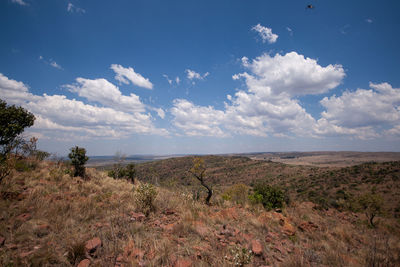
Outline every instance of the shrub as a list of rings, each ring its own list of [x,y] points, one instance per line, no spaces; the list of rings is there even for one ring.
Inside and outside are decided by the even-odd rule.
[[[69,150],[71,151],[68,156],[71,160],[71,164],[73,165],[75,170],[74,173],[74,177],[79,176],[83,178],[85,177],[85,169],[84,165],[88,160],[89,159],[86,155],[86,150],[77,146]]]
[[[141,183],[137,188],[135,192],[135,203],[137,207],[138,211],[139,211],[143,212],[146,216],[150,214],[150,212],[156,211],[155,210],[155,203],[154,203],[158,193],[155,187],[151,184],[145,183]]]
[[[123,167],[122,164],[114,164],[113,169],[112,168],[109,172],[108,170],[108,176],[113,178],[115,179],[119,179],[124,178],[130,180],[133,184],[135,180],[136,170],[136,168],[134,163],[129,163],[127,166]]]
[[[225,201],[226,200],[232,201],[238,204],[243,204],[247,202],[248,196],[249,187],[247,185],[240,183],[241,184],[236,184],[231,186],[223,193],[222,197]]]
[[[276,208],[282,208],[284,204],[285,196],[284,192],[283,192],[279,187],[267,185],[269,184],[261,183],[263,184],[257,184],[254,188],[254,193],[249,197],[252,202],[255,203],[261,203],[264,207],[265,209],[270,210]]]
[[[375,227],[374,221],[373,221],[376,216],[379,215],[383,214],[383,200],[382,196],[374,192],[370,192],[372,193],[366,193],[358,197],[358,203],[361,210],[361,211],[365,212],[366,215],[368,219],[369,223],[372,227]]]

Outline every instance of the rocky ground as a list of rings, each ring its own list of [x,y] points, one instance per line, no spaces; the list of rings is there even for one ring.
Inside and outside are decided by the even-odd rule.
[[[363,214],[341,212],[335,209],[319,210],[312,202],[293,202],[282,210],[267,211],[260,206],[245,203],[241,205],[222,200],[219,195],[214,196],[210,206],[194,200],[190,191],[160,187],[156,188],[158,194],[155,203],[155,210],[147,215],[138,208],[135,191],[141,183],[133,185],[124,180],[115,180],[93,169],[88,170],[88,179],[72,178],[64,165],[44,161],[36,170],[15,173],[1,183],[0,192],[0,266],[234,266],[400,266],[399,222],[392,218],[379,217],[376,229],[369,227]]]

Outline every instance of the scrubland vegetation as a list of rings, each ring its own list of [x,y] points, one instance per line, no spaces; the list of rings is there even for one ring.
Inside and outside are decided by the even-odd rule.
[[[140,164],[125,164],[121,162],[104,171],[84,167],[87,158],[85,149],[78,147],[70,148],[69,161],[45,160],[49,154],[36,149],[36,139],[24,141],[17,138],[21,131],[2,145],[13,145],[1,157],[0,210],[0,266],[269,266],[400,266],[400,162],[368,163],[345,168],[323,168],[288,165],[239,157],[206,156],[202,157],[184,157]]]

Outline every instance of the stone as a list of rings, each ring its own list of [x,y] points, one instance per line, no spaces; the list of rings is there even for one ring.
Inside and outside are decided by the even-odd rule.
[[[167,208],[164,212],[165,215],[171,215],[176,214],[176,211],[173,209]]]
[[[296,235],[295,234],[296,231],[293,225],[287,222],[286,221],[282,227],[282,231],[285,235],[290,236]]]
[[[93,254],[100,246],[101,248],[102,243],[100,239],[101,238],[96,237],[88,241],[87,242],[85,246],[86,251],[91,254]]]
[[[257,255],[262,255],[263,251],[261,242],[258,240],[253,240],[251,244],[251,248],[254,254]]]
[[[90,263],[90,260],[89,259],[85,259],[81,261],[80,261],[77,267],[89,267]]]
[[[186,258],[184,259],[180,258],[182,259],[178,259],[175,264],[174,267],[189,267],[193,265],[193,264],[192,260]]]
[[[132,211],[130,214],[131,218],[130,217],[131,221],[140,221],[138,222],[145,221],[143,220],[147,217],[142,213],[137,213]]]
[[[312,232],[318,229],[319,228],[318,225],[314,224],[313,222],[309,221],[310,222],[305,222],[301,223],[298,227],[301,231],[306,232]]]
[[[31,217],[31,214],[27,213],[24,213],[20,215],[17,217],[17,221],[18,219],[19,221],[24,222],[30,219],[31,219],[32,215]]]

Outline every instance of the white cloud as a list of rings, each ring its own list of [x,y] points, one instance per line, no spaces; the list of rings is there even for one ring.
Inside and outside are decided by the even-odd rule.
[[[109,106],[115,108],[113,109],[129,112],[145,112],[145,106],[140,100],[139,96],[132,93],[128,96],[124,96],[121,92],[118,87],[111,83],[107,80],[102,78],[93,80],[81,78],[77,78],[76,81],[78,83],[71,85],[66,85],[69,90],[76,93],[80,96],[92,101],[99,103],[105,106]]]
[[[287,27],[286,26],[287,31],[288,31],[290,36],[293,36],[293,30],[291,28]]]
[[[193,80],[197,79],[198,80],[202,80],[208,76],[209,74],[209,72],[207,72],[202,75],[199,73],[198,73],[195,71],[188,69],[186,69],[185,72],[187,73],[187,77],[189,80]]]
[[[49,65],[55,68],[62,70],[63,68],[57,63],[52,59],[47,60],[42,56],[40,54],[39,59],[40,60]]]
[[[24,6],[29,5],[27,3],[22,0],[13,0],[10,2],[14,3]]]
[[[176,84],[179,85],[180,83],[180,78],[177,76],[175,79]]]
[[[139,97],[133,94],[126,96],[122,95],[118,88],[104,79],[88,80],[90,79],[77,78],[77,83],[73,85],[66,85],[70,90],[87,99],[101,104],[102,106],[87,104],[81,101],[73,99],[69,99],[63,95],[33,95],[25,84],[8,78],[0,73],[0,93],[2,97],[7,103],[21,105],[33,113],[37,118],[33,130],[38,131],[48,137],[57,138],[57,136],[67,136],[75,138],[117,138],[128,136],[136,133],[165,135],[169,133],[166,130],[157,128],[153,125],[153,118],[150,114],[146,112],[146,108],[155,109],[151,107],[147,107],[140,101]],[[160,109],[155,110],[161,118],[164,112]]]
[[[400,88],[393,88],[390,84],[386,83],[376,84],[370,82],[370,90],[358,89],[353,92],[345,92],[339,97],[336,96],[326,97],[320,101],[321,105],[327,110],[321,113],[322,117],[318,122],[318,130],[324,133],[352,134],[364,139],[373,138],[379,136],[382,130],[387,133],[395,133],[397,128],[400,124]],[[393,130],[384,130],[381,128],[389,128]],[[326,127],[329,123],[330,127]]]
[[[206,107],[197,106],[187,100],[183,99],[175,99],[173,102],[173,107],[170,111],[174,117],[173,124],[178,128],[184,131],[185,134],[189,136],[217,136],[221,137],[227,135],[218,127],[224,119],[225,115],[223,111],[219,111],[210,106]]]
[[[166,74],[161,75],[167,80],[170,85],[172,85],[172,82],[174,82],[170,79],[169,78]]]
[[[132,84],[148,89],[152,89],[153,88],[153,84],[148,80],[150,79],[145,78],[140,74],[135,72],[133,68],[132,67],[126,68],[120,65],[116,64],[111,64],[111,68],[116,74],[115,79],[122,83],[127,84],[129,84],[129,80]]]
[[[216,134],[220,136],[225,136],[229,133],[262,136],[274,135],[281,136],[299,135],[304,136],[315,136],[314,129],[316,121],[299,103],[294,97],[305,95],[325,93],[339,84],[345,75],[343,68],[339,65],[329,65],[325,67],[318,65],[317,61],[292,52],[284,55],[277,54],[273,57],[266,54],[251,61],[247,57],[242,57],[242,64],[249,72],[232,75],[234,81],[244,77],[247,89],[236,92],[234,96],[228,95],[227,98],[231,103],[225,103],[225,110],[216,110],[211,107],[204,107],[198,106],[186,100],[180,100],[174,103],[172,113],[175,117],[175,125],[187,134],[194,135],[205,135],[205,131],[209,135]],[[194,110],[192,114],[189,110]]]
[[[369,18],[368,17],[365,21],[370,24],[373,23],[373,20]]]
[[[51,66],[55,68],[62,69],[62,67],[54,61],[52,60],[51,59],[50,64]]]
[[[82,13],[82,14],[86,12],[86,10],[82,8],[76,6],[69,2],[67,6],[67,11],[71,13]]]
[[[261,25],[262,24],[258,24],[254,26],[253,25],[252,30],[258,32],[258,33],[264,44],[267,40],[268,43],[274,43],[277,41],[278,35],[273,33],[272,34],[272,29]]]
[[[344,68],[340,65],[329,65],[325,67],[319,65],[317,61],[313,59],[305,57],[294,52],[291,52],[284,55],[277,54],[272,57],[266,54],[256,58],[250,63],[246,57],[242,58],[242,64],[254,74],[243,73],[233,76],[234,80],[240,77],[245,77],[248,88],[251,92],[268,93],[276,95],[283,93],[291,96],[295,96],[325,93],[339,85],[345,76]]]

